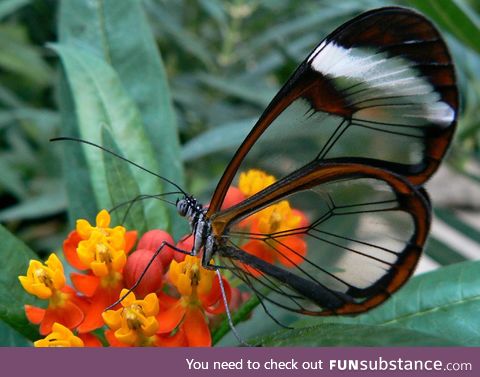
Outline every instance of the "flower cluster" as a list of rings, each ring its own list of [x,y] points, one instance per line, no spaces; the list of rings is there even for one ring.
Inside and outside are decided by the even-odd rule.
[[[188,255],[193,243],[192,236],[182,238],[175,246],[187,253],[181,253],[168,246],[175,242],[167,232],[160,230],[149,230],[137,241],[137,231],[128,231],[122,226],[110,227],[111,217],[105,209],[97,214],[95,226],[83,219],[77,221],[75,230],[70,233],[63,244],[63,252],[66,262],[78,271],[70,274],[71,285],[67,284],[63,264],[56,254],[51,254],[44,264],[32,259],[25,276],[19,276],[20,282],[27,292],[47,302],[44,308],[25,304],[25,312],[29,321],[38,325],[40,334],[47,337],[34,343],[38,347],[56,347],[111,346],[117,347],[146,346],[212,346],[211,330],[219,321],[215,319],[225,312],[224,299],[219,281],[214,271],[202,267],[200,257]],[[281,201],[262,210],[242,222],[241,227],[248,227],[250,231],[270,234],[300,227],[306,222],[305,216],[300,212],[291,208],[287,201]],[[278,262],[287,267],[301,262],[306,252],[306,244],[300,236],[289,235],[273,248],[259,241],[249,240],[242,246],[246,251],[272,263]],[[231,187],[224,202],[224,207],[231,207],[276,181],[273,177],[255,169],[241,175],[238,187]],[[245,296],[226,279],[222,278],[226,299],[231,309],[239,306]],[[161,252],[153,258],[161,246]],[[134,291],[128,290],[135,285]]]

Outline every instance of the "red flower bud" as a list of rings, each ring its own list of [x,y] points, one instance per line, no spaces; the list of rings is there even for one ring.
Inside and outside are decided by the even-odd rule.
[[[192,235],[188,235],[190,236],[185,236],[181,238],[181,240],[177,243],[176,247],[189,253],[192,249],[194,240]],[[182,262],[185,258],[186,254],[176,251],[174,253],[174,257],[175,261],[180,262]]]
[[[148,263],[152,260],[155,250],[139,249],[128,257],[124,270],[124,274],[123,274],[126,287],[131,288],[138,280],[147,267]],[[148,294],[158,292],[162,287],[164,275],[164,270],[162,262],[158,255],[152,262],[139,284],[134,291],[135,295],[139,298],[143,298]]]
[[[158,229],[154,229],[147,232],[142,236],[138,243],[137,250],[142,249],[146,249],[151,251],[155,253],[164,241],[169,244],[173,245],[174,241],[172,237],[166,232]],[[163,270],[167,270],[170,263],[173,257],[174,250],[166,245],[162,250],[158,256],[158,259],[161,260],[163,266]]]

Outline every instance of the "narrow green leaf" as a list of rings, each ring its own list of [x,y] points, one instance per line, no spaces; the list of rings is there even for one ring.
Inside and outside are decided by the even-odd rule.
[[[31,2],[31,0],[3,0],[0,4],[0,19],[1,19],[13,13],[22,7]]]
[[[78,143],[59,142],[62,153],[62,168],[68,200],[68,211],[70,228],[73,228],[77,219],[94,219],[100,206],[96,201],[88,168],[82,145]],[[63,128],[60,134],[75,137],[80,137],[76,108],[73,95],[69,87],[64,70],[62,70],[58,86],[59,98],[59,105]]]
[[[52,76],[50,68],[43,59],[38,48],[31,45],[28,40],[24,40],[24,30],[14,25],[0,25],[0,67],[6,70],[28,79],[30,85],[46,86],[50,81]]]
[[[142,201],[135,202],[130,206],[132,200],[140,197],[141,193],[137,183],[127,164],[115,157],[109,154],[105,154],[105,163],[108,167],[106,171],[106,175],[112,197],[114,197],[117,204],[128,203],[125,206],[117,207],[115,214],[117,221],[129,229],[148,229],[143,214],[141,206]],[[103,128],[102,135],[103,145],[110,150],[116,153],[121,153],[111,135],[107,129]]]
[[[0,238],[2,241],[1,256],[2,262],[0,265],[0,320],[26,337],[31,340],[38,338],[38,332],[35,326],[31,325],[26,318],[24,312],[24,304],[38,305],[38,300],[25,292],[18,279],[18,275],[25,275],[30,259],[36,259],[36,254],[0,224]]]
[[[465,261],[468,259],[457,252],[453,250],[447,245],[446,245],[441,241],[432,236],[429,238],[427,246],[425,253],[435,261],[441,265],[448,265]]]
[[[60,54],[67,74],[68,81],[72,91],[79,124],[81,138],[101,145],[102,128],[108,128],[123,155],[130,160],[144,165],[157,172],[155,155],[148,141],[148,137],[141,126],[141,118],[135,105],[125,92],[117,76],[108,64],[85,50],[58,45],[53,48]],[[128,187],[116,187],[108,181],[107,172],[112,167],[105,158],[105,153],[85,145],[84,150],[91,173],[94,192],[98,203],[101,208],[111,208],[118,204],[117,193],[121,192],[120,198],[123,198]],[[155,201],[143,202],[138,204],[143,211],[148,230],[157,227],[166,229],[168,225],[168,220],[162,203]],[[143,194],[157,194],[161,191],[159,179],[131,165],[129,168]],[[132,192],[130,198],[134,199],[138,192]]]
[[[262,107],[266,107],[276,93],[277,88],[271,89],[267,88],[264,86],[260,87],[256,84],[252,85],[244,81],[236,81],[231,78],[226,79],[210,74],[199,74],[198,78],[200,82],[224,93]]]
[[[203,41],[190,32],[180,23],[160,6],[156,6],[154,7],[150,7],[152,15],[158,25],[157,26],[162,31],[167,33],[177,42],[178,46],[184,49],[188,53],[203,63],[206,67],[210,67],[214,64],[213,57],[208,52],[208,48],[203,43]]]
[[[446,30],[447,30],[462,42],[480,53],[480,23],[473,10],[469,9],[466,4],[455,0],[409,0],[410,4],[418,9],[431,18]]]
[[[37,196],[31,197],[15,205],[6,208],[0,211],[0,221],[22,220],[40,218],[57,214],[65,210],[67,202],[66,200],[65,191],[62,186],[57,184],[57,186]],[[48,185],[48,189],[52,186]]]
[[[355,324],[337,324],[327,323],[327,324],[290,330],[283,330],[263,338],[251,341],[254,345],[271,346],[319,346],[323,347],[336,346],[391,346],[452,346],[457,345],[450,341],[431,335],[408,329],[393,327],[386,328],[382,326]]]
[[[141,120],[138,125],[139,129],[144,126],[147,137],[141,143],[153,145],[154,155],[157,165],[142,160],[140,155],[134,160],[183,186],[183,170],[179,156],[180,150],[176,122],[164,66],[151,30],[149,26],[140,1],[116,0],[99,0],[97,1],[70,1],[62,2],[60,7],[59,26],[60,41],[65,45],[75,48],[87,49],[110,66],[115,72],[126,94],[138,109]],[[173,229],[183,229],[184,223],[175,216],[172,208],[169,213],[174,222]],[[158,190],[148,194],[159,194]]]
[[[182,159],[185,161],[193,160],[218,151],[231,149],[239,146],[239,142],[244,139],[252,127],[256,119],[252,118],[230,123],[223,126],[217,127],[202,134],[191,140],[183,146],[182,155]]]

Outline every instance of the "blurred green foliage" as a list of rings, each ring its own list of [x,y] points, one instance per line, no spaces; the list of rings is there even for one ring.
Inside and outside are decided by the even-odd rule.
[[[139,123],[146,124],[146,132],[138,137],[152,140],[151,150],[147,151],[138,146],[127,152],[128,157],[141,163],[145,157],[150,168],[181,183],[184,176],[187,188],[206,202],[233,151],[280,86],[314,46],[338,25],[364,10],[387,5],[403,5],[417,8],[428,16],[442,29],[456,62],[462,105],[458,131],[447,162],[460,173],[480,185],[480,38],[479,2],[473,0],[416,0],[394,1],[372,0],[303,0],[144,0],[132,15],[136,20],[114,18],[128,2],[122,1],[116,9],[107,1],[85,1],[85,12],[99,12],[94,6],[102,6],[107,18],[104,25],[97,25],[95,18],[82,17],[73,11],[75,0],[59,9],[60,2],[52,0],[2,0],[0,8],[0,220],[7,230],[22,240],[41,256],[59,248],[74,219],[80,215],[91,216],[100,204],[111,203],[114,198],[97,197],[100,188],[90,181],[79,187],[78,179],[86,174],[81,167],[83,159],[80,147],[58,147],[49,142],[50,137],[82,135],[106,141],[115,151],[126,147],[112,129],[92,135],[83,130],[85,124],[98,121],[69,90],[76,85],[84,87],[88,77],[99,86],[98,94],[105,90],[110,73],[118,87],[113,98],[108,90],[94,103],[109,104],[103,109],[112,123],[120,113],[127,130]],[[0,335],[1,344],[23,344],[24,340],[9,333],[8,326],[1,324]],[[124,33],[128,22],[140,22],[136,25],[147,39],[138,41]],[[83,45],[100,63],[90,63],[71,47]],[[183,225],[168,223],[169,216],[159,213],[158,222],[179,234]],[[439,259],[445,264],[459,261],[454,251],[443,245],[446,250]],[[456,226],[456,220],[443,212],[444,220],[462,232],[466,226]],[[147,62],[154,71],[144,72],[134,68],[140,62]],[[14,263],[26,266],[29,252],[24,252]],[[105,161],[123,174],[139,174],[123,171],[117,161]],[[148,40],[152,35],[161,53],[161,61]],[[97,196],[89,203],[78,202],[87,192]],[[96,35],[97,26],[106,30],[107,41]],[[32,338],[31,329],[24,330],[24,322],[15,329]],[[125,102],[138,112],[122,114]],[[470,228],[468,236],[475,239],[479,233]],[[8,277],[24,273],[19,266],[19,271],[10,271]],[[75,64],[87,67],[81,75]],[[0,295],[0,307],[9,301]],[[0,286],[0,290],[10,289],[10,283]],[[464,203],[478,209],[480,203]],[[46,43],[60,42],[51,49]],[[115,51],[123,51],[124,55],[115,56]],[[63,69],[59,62],[59,54],[63,61]],[[400,331],[400,338],[409,337]],[[269,344],[276,344],[272,337]]]

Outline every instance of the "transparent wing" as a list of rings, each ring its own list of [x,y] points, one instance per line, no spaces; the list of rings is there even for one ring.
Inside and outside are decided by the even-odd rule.
[[[217,215],[213,221],[213,227],[221,236],[218,253],[221,257],[222,263],[231,268],[232,272],[250,286],[259,297],[290,310],[306,314],[350,314],[364,311],[381,303],[404,284],[413,272],[427,237],[430,221],[430,207],[426,195],[398,176],[380,169],[353,164],[331,163],[318,163],[299,173],[292,179],[285,179],[278,182],[241,203]]]
[[[272,101],[237,151],[218,184],[210,204],[209,216],[219,210],[229,187],[238,171],[244,171],[251,167],[262,168],[282,178],[313,161],[341,159],[383,168],[400,174],[415,185],[421,184],[435,171],[442,159],[450,142],[456,123],[458,102],[453,65],[445,44],[435,27],[424,17],[410,10],[392,7],[367,12],[341,26],[319,44],[299,67]]]

